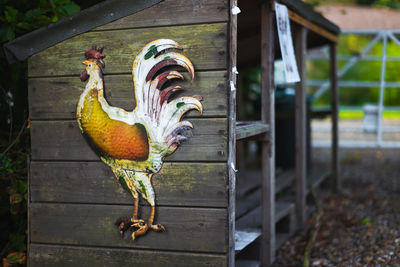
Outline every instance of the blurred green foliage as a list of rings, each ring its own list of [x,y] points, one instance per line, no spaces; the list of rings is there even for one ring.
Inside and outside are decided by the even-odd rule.
[[[38,0],[34,1],[26,0],[3,0],[0,5],[0,13],[1,11],[0,21],[2,24],[0,28],[0,42],[8,41],[13,39],[17,36],[49,24],[69,15],[71,15],[79,11],[81,7],[69,0]]]
[[[400,9],[400,0],[304,0],[304,2],[311,6],[313,8],[319,5],[333,4],[334,5],[340,4],[341,5],[362,5],[376,7],[384,7],[394,9]]]
[[[379,88],[352,88],[340,87],[340,105],[361,106],[366,103],[378,103],[379,95]],[[372,81],[379,82],[381,73],[381,61],[379,59],[375,61],[360,61],[353,66],[341,79],[343,81]],[[356,35],[341,35],[338,50],[338,55],[351,56],[358,56],[366,45],[374,38],[374,36]],[[311,80],[324,80],[328,79],[329,64],[327,60],[314,60],[307,62],[307,78]],[[386,61],[386,70],[385,77],[386,81],[399,81],[400,73],[400,61]],[[398,106],[400,102],[400,89],[392,88],[386,88],[385,92],[384,101],[385,106]],[[387,44],[387,56],[400,56],[400,47],[395,43],[389,40]],[[382,42],[380,41],[374,45],[367,55],[381,57],[382,55]],[[313,104],[320,105],[329,105],[330,97],[329,93],[326,93]],[[339,69],[348,62],[344,60],[339,60]],[[314,92],[318,88],[310,88],[310,93]]]
[[[0,256],[3,266],[14,266],[25,264],[26,258],[27,206],[27,160],[29,153],[30,141],[28,125],[27,84],[27,62],[18,62],[8,66],[3,50],[1,48],[0,53],[0,218]],[[78,12],[80,8],[75,2],[68,0],[2,0],[0,4],[0,45],[21,35]]]

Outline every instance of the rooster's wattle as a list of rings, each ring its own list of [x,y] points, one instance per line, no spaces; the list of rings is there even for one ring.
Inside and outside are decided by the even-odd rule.
[[[149,43],[141,50],[134,61],[132,73],[135,93],[136,106],[132,112],[116,107],[110,106],[104,97],[102,71],[105,66],[103,59],[103,48],[94,48],[85,52],[86,60],[82,62],[87,66],[81,75],[81,80],[89,79],[85,89],[79,100],[77,110],[77,120],[81,131],[95,149],[103,162],[110,166],[117,179],[128,188],[134,199],[134,209],[132,218],[124,217],[119,218],[116,223],[119,227],[121,235],[129,228],[133,228],[132,239],[145,233],[150,229],[158,231],[165,231],[165,227],[160,224],[154,225],[155,203],[155,195],[151,181],[152,175],[156,173],[161,169],[164,158],[173,153],[181,142],[187,139],[188,134],[193,126],[189,121],[180,121],[183,114],[190,110],[195,109],[202,113],[201,96],[181,97],[168,101],[171,94],[182,89],[180,86],[171,86],[164,88],[165,83],[172,79],[183,79],[182,73],[171,70],[162,71],[165,67],[177,65],[185,68],[194,80],[194,68],[189,59],[175,51],[183,49],[174,40],[160,39]],[[139,198],[139,193],[151,206],[151,214],[147,221],[137,218]]]

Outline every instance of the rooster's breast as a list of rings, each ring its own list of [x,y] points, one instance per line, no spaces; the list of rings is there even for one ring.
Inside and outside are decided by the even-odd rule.
[[[149,155],[149,144],[147,131],[143,125],[138,123],[131,125],[121,121],[111,119],[108,115],[102,108],[96,96],[96,92],[92,92],[94,97],[88,97],[85,102],[82,111],[82,115],[79,120],[84,134],[100,153],[108,155],[115,159],[125,159],[139,161],[145,161]]]

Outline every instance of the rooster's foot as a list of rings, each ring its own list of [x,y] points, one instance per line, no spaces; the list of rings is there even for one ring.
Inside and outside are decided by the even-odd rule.
[[[132,240],[135,240],[136,237],[143,235],[150,229],[154,230],[155,231],[160,231],[165,232],[166,230],[164,226],[160,224],[154,225],[144,224],[144,226],[141,222],[140,224],[133,226],[138,228],[140,228],[139,229],[133,232],[131,238],[132,236]]]
[[[156,224],[158,225],[150,225],[150,228],[155,231],[160,231],[165,232],[166,230],[164,226],[160,224]]]
[[[126,231],[130,228],[134,227],[139,228],[143,226],[141,225],[145,225],[144,220],[126,217],[121,217],[116,220],[115,225],[117,225],[119,229],[120,235],[123,236]]]

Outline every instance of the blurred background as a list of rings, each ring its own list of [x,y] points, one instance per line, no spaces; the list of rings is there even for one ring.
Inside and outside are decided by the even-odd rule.
[[[341,175],[345,183],[343,192],[321,196],[325,214],[312,258],[312,266],[335,266],[340,263],[356,265],[400,264],[399,208],[400,180],[399,174],[400,122],[400,0],[307,0],[308,4],[342,29],[338,50],[339,100],[339,124]],[[26,240],[27,160],[29,153],[29,118],[27,100],[27,62],[20,62],[10,65],[6,62],[4,52],[0,50],[0,233],[0,257],[4,266],[24,264],[26,256]],[[309,165],[321,166],[330,164],[331,128],[329,84],[329,61],[328,46],[309,51],[307,56],[308,126]],[[0,4],[0,40],[2,44],[102,1],[94,0],[3,0]],[[276,100],[277,172],[294,167],[294,158],[286,157],[294,148],[294,88],[285,84],[282,62],[275,61]],[[260,67],[240,70],[239,120],[259,120],[260,100]],[[296,266],[302,263],[304,246],[311,228],[308,228],[285,244],[278,253],[276,266]],[[255,164],[258,158],[259,145],[251,141],[242,148],[247,156],[246,165]],[[332,229],[338,230],[332,235]]]

